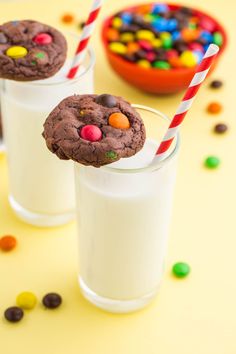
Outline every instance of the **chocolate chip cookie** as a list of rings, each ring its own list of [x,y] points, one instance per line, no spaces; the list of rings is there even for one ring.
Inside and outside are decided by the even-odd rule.
[[[66,59],[67,45],[65,38],[60,32],[50,26],[31,20],[23,20],[21,21],[14,21],[8,22],[0,26],[0,77],[2,78],[20,81],[28,81],[44,79],[53,76],[63,65]]]
[[[77,95],[71,96],[65,99],[51,112],[44,125],[44,131],[43,135],[46,141],[47,146],[51,152],[55,153],[59,158],[64,160],[71,159],[82,164],[97,167],[108,164],[123,158],[129,157],[137,153],[143,147],[145,140],[145,128],[141,117],[129,103],[120,97],[105,94],[103,95]]]

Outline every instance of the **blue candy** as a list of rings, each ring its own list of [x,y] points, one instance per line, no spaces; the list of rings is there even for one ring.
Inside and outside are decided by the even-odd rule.
[[[193,51],[193,52],[197,59],[197,63],[199,64],[202,60],[204,55],[201,51],[197,50]]]
[[[155,20],[152,24],[155,29],[156,30],[160,32],[164,32],[168,30],[167,29],[168,21],[167,20],[163,18],[158,18],[160,19]]]
[[[152,13],[155,14],[164,13],[168,11],[169,9],[167,5],[165,4],[156,4],[153,6]]]
[[[213,39],[213,37],[211,33],[207,31],[202,31],[200,35],[200,38],[204,39],[207,43],[212,43]]]
[[[167,31],[171,32],[177,29],[178,23],[179,22],[175,19],[170,19],[169,21],[168,19],[167,27]]]
[[[132,20],[132,15],[130,13],[126,12],[124,13],[123,13],[121,17],[123,22],[123,23],[128,24],[130,24]]]
[[[177,40],[181,38],[181,33],[178,31],[174,31],[172,34],[172,39],[173,41]]]

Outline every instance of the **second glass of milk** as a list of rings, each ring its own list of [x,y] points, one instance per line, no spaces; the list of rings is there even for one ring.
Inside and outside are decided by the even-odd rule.
[[[93,51],[90,49],[76,77],[71,80],[65,79],[72,61],[68,59],[62,69],[53,77],[45,80],[29,82],[18,82],[4,79],[1,92],[1,104],[4,139],[6,146],[8,165],[9,186],[10,190],[9,195],[10,205],[17,216],[26,222],[38,226],[54,226],[66,223],[72,220],[75,215],[74,171],[72,162],[56,159],[48,150],[42,137],[43,125],[47,116],[62,99],[74,94],[90,94],[94,92],[93,77],[95,59]],[[72,58],[79,39],[73,35],[67,37],[70,50],[68,58]]]
[[[148,107],[133,105],[144,120],[148,137],[142,150],[134,156],[100,168],[87,167],[75,164],[76,197],[79,202],[77,206],[79,249],[79,282],[82,293],[90,302],[105,310],[113,312],[127,312],[139,309],[149,303],[158,292],[163,273],[166,253],[174,187],[176,177],[177,155],[179,144],[179,137],[176,138],[172,148],[161,163],[151,163],[159,144],[170,122],[163,114]]]

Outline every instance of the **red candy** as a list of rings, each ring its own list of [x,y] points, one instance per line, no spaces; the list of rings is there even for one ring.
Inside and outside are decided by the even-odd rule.
[[[210,32],[214,32],[215,30],[215,28],[216,26],[214,22],[207,18],[202,18],[200,24],[203,29]]]
[[[168,60],[171,58],[175,58],[179,56],[178,51],[174,49],[171,49],[166,51],[166,55]]]
[[[102,136],[102,132],[97,126],[93,125],[87,125],[83,126],[80,132],[80,135],[82,139],[92,142],[95,142],[101,140]]]
[[[189,43],[188,47],[190,49],[188,50],[195,51],[199,51],[204,52],[204,48],[203,47],[200,43],[195,42]]]
[[[33,40],[36,44],[41,45],[50,44],[52,41],[53,40],[51,35],[50,35],[46,33],[41,33],[37,35],[36,35]]]
[[[149,41],[145,40],[139,40],[138,43],[142,49],[146,50],[147,51],[153,50],[153,47]]]
[[[146,54],[146,58],[149,62],[153,62],[156,58],[156,56],[154,52],[149,52]]]

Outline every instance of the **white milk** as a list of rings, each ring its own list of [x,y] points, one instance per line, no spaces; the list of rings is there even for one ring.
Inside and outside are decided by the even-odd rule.
[[[126,307],[121,304],[117,305],[116,301],[136,300],[147,297],[148,301],[155,295],[160,284],[163,272],[172,202],[172,196],[176,172],[176,158],[171,159],[160,168],[153,171],[144,171],[137,173],[128,173],[126,169],[142,168],[149,165],[156,151],[157,143],[148,139],[142,151],[133,157],[121,160],[111,165],[109,169],[103,168],[82,167],[75,164],[78,206],[79,240],[79,262],[80,284],[84,295],[92,302],[104,309],[116,312],[124,312],[136,309],[143,306],[143,303],[132,304],[131,301]],[[117,168],[123,169],[122,173],[115,172]]]
[[[10,189],[10,203],[17,215],[30,223],[42,226],[51,226],[69,221],[74,217],[75,201],[73,165],[71,161],[61,161],[56,157],[47,149],[46,144],[42,136],[43,124],[48,115],[55,106],[64,98],[70,95],[77,94],[93,93],[93,70],[88,71],[76,82],[65,82],[65,76],[68,69],[68,64],[54,77],[43,81],[25,83],[5,80],[1,100],[1,105],[4,129],[4,138],[7,149]],[[81,71],[85,71],[82,67]]]

